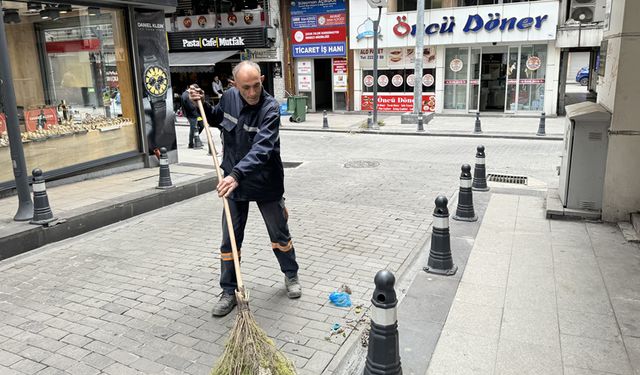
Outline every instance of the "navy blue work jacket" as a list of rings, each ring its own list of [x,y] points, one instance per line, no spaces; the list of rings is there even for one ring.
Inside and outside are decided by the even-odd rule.
[[[239,182],[239,186],[231,193],[230,199],[244,201],[267,201],[278,200],[284,195],[284,173],[280,153],[279,129],[280,125],[279,104],[272,96],[263,90],[259,102],[255,105],[249,105],[241,96],[235,87],[224,92],[219,103],[215,107],[205,104],[205,110],[209,124],[222,130],[223,147],[224,147],[222,167],[225,177],[231,175]]]

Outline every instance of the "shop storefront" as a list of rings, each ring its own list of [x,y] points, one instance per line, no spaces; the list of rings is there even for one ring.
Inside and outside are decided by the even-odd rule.
[[[252,60],[259,64],[265,79],[264,86],[266,91],[277,97],[284,98],[284,92],[280,51],[274,47],[276,43],[276,31],[269,23],[267,4],[262,1],[251,1],[245,2],[233,1],[221,2],[213,2],[205,9],[193,9],[189,12],[200,10],[207,13],[176,16],[167,20],[170,31],[168,35],[172,81],[177,91],[183,91],[190,83],[197,82],[204,88],[206,93],[213,96],[212,83],[214,76],[218,76],[224,88],[228,87],[229,82],[232,78],[232,68],[242,60]],[[244,9],[239,12],[234,9]]]
[[[325,110],[334,111],[347,109],[347,87],[348,77],[346,11],[346,5],[344,0],[329,0],[325,1],[311,0],[296,0],[291,2],[291,49],[295,64],[294,70],[296,93],[309,97],[307,104],[309,111],[320,111]]]
[[[142,162],[148,163],[156,148],[164,146],[170,150],[175,149],[175,133],[173,129],[172,107],[166,99],[170,94],[170,83],[167,76],[167,51],[162,45],[164,37],[163,12],[176,4],[171,1],[138,1],[134,3],[98,1],[92,6],[84,0],[80,6],[69,0],[64,4],[41,2],[3,1],[5,27],[18,112],[18,123],[28,172],[35,168],[44,170],[47,178],[62,177],[109,165],[138,165]],[[11,189],[14,185],[4,104],[0,101],[0,190]],[[144,43],[145,49],[133,44],[136,39]]]
[[[460,113],[492,111],[515,114],[538,113],[544,111],[549,114],[556,113],[559,54],[554,42],[558,16],[558,1],[537,1],[533,2],[464,7],[425,11],[425,31],[422,80],[423,90],[423,111],[442,113]],[[380,25],[378,77],[373,77],[371,68],[373,25],[374,10],[367,8],[365,0],[351,1],[350,44],[360,57],[354,66],[354,95],[361,110],[369,110],[372,106],[372,91],[374,83],[378,85],[378,109],[383,112],[406,112],[413,109],[413,85],[416,81],[414,72],[415,28],[416,12],[403,12],[383,14]]]

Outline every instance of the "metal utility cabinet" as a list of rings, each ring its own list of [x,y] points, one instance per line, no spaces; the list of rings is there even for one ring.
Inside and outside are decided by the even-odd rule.
[[[602,199],[608,142],[608,131],[611,120],[611,115],[605,108],[598,104],[590,102],[585,102],[566,106],[566,119],[562,162],[560,171],[559,192],[561,203],[566,208],[584,210],[599,211],[602,207]]]

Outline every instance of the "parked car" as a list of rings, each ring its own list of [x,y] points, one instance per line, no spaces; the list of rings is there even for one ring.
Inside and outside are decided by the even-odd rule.
[[[587,86],[589,82],[589,68],[587,67],[582,67],[578,72],[576,76],[576,82],[580,83],[580,85],[585,86]]]

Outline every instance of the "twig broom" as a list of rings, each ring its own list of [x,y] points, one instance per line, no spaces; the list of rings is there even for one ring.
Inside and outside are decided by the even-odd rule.
[[[235,323],[225,347],[223,354],[212,371],[212,375],[296,375],[294,364],[283,355],[276,347],[274,343],[258,325],[249,309],[248,296],[245,290],[242,278],[236,241],[227,198],[223,197],[224,211],[232,249],[232,253],[238,288],[235,293],[237,301],[238,312]],[[211,133],[202,102],[198,100],[198,106],[204,125],[208,144],[213,158],[218,180],[222,181],[223,177]]]

